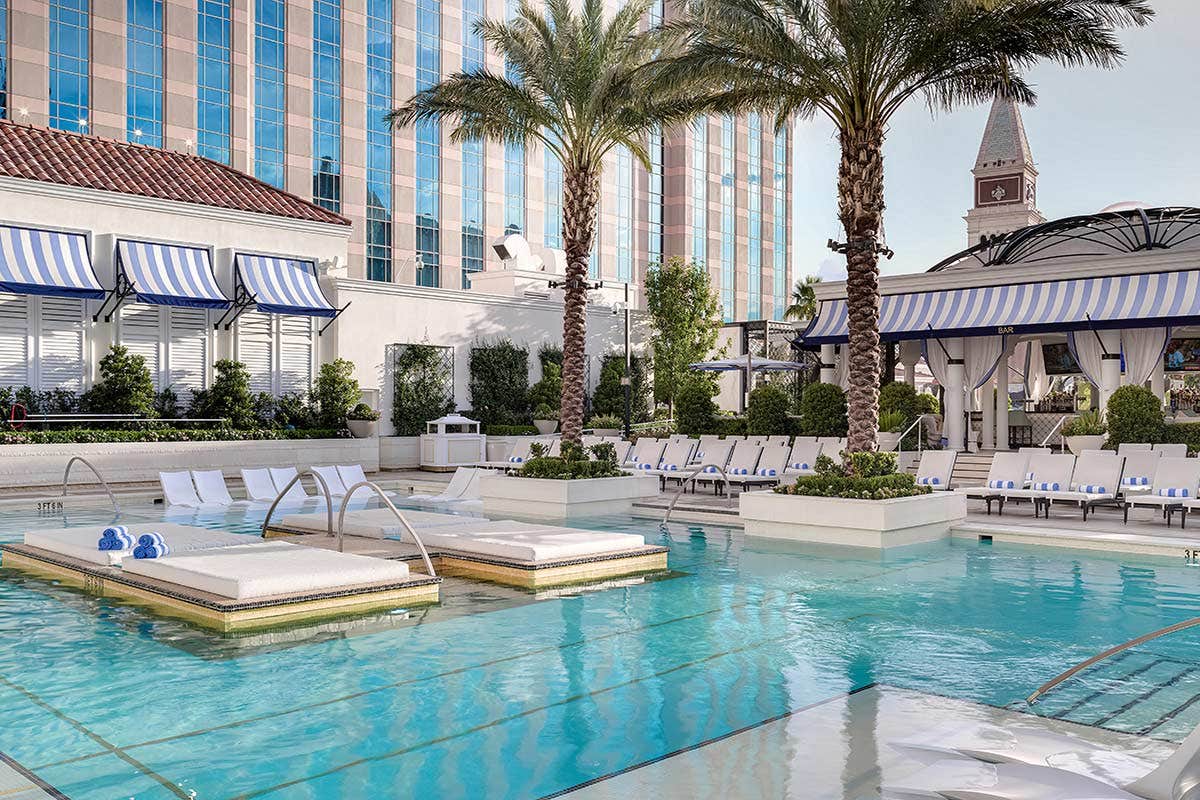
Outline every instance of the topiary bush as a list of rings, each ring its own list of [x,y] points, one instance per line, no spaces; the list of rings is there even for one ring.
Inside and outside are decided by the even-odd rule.
[[[747,434],[752,435],[790,435],[792,426],[788,412],[791,405],[791,401],[786,391],[775,385],[767,383],[760,385],[752,390],[749,397],[746,416],[747,420]]]
[[[846,398],[841,388],[833,384],[825,383],[814,383],[805,388],[801,399],[800,410],[801,435],[846,437],[848,427]]]
[[[535,408],[543,405],[558,409],[561,404],[561,398],[563,383],[560,365],[552,361],[542,361],[543,377],[528,390],[528,404]]]
[[[343,428],[350,412],[360,400],[361,392],[358,382],[353,377],[354,363],[341,358],[321,365],[315,387],[314,398],[319,409],[320,421],[323,427],[334,428]]]
[[[1161,402],[1155,394],[1145,387],[1129,385],[1118,388],[1110,397],[1107,406],[1107,420],[1110,446],[1115,446],[1125,442],[1140,443],[1154,443],[1162,441],[1163,436],[1164,418]]]
[[[100,380],[86,395],[84,404],[89,411],[96,413],[123,414],[136,414],[148,417],[154,416],[155,392],[150,372],[142,356],[130,354],[126,346],[112,345],[108,353],[101,360],[99,366]]]
[[[623,477],[626,473],[617,465],[615,447],[610,443],[601,443],[587,448],[587,452],[580,446],[570,442],[563,442],[561,446],[561,455],[557,457],[544,456],[544,448],[535,444],[531,450],[533,456],[522,465],[520,470],[514,474],[520,477],[565,480],[614,477]]]
[[[609,354],[602,357],[600,377],[592,399],[592,413],[598,415],[609,415],[624,418],[624,389],[621,383],[625,368],[624,354]],[[644,359],[636,355],[631,358],[631,422],[636,423],[651,420],[651,411],[649,401],[649,392]]]
[[[526,348],[518,347],[509,340],[503,340],[490,344],[478,343],[471,349],[469,364],[469,389],[473,411],[481,423],[509,425],[527,423],[529,419],[529,354]]]
[[[692,436],[711,433],[715,430],[718,410],[713,399],[716,391],[712,381],[699,375],[686,377],[676,391],[674,411],[678,432]]]
[[[917,409],[919,414],[940,414],[940,407],[936,396],[927,392],[922,392],[917,395]]]

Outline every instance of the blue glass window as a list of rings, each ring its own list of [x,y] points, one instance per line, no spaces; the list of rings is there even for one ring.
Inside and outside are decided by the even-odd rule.
[[[707,135],[707,118],[703,116],[694,121],[692,129],[691,201],[692,209],[692,257],[695,262],[704,264],[707,258],[707,152],[708,148]]]
[[[775,319],[781,320],[786,309],[789,286],[788,273],[789,260],[788,233],[788,200],[787,196],[788,150],[788,131],[786,127],[776,132],[774,143],[773,192],[773,240],[772,244],[773,262],[773,315]]]
[[[651,5],[648,14],[648,21],[650,26],[654,26],[661,25],[664,19],[664,0],[655,0]]]
[[[163,0],[127,0],[126,22],[127,70],[127,86],[126,90],[127,122],[126,136],[129,141],[160,147],[163,143]]]
[[[748,248],[747,257],[747,285],[748,299],[747,320],[762,319],[762,130],[761,115],[753,113],[748,116],[747,177],[748,204],[747,227]]]
[[[330,211],[341,211],[341,117],[342,113],[341,8],[340,0],[315,0],[313,6],[313,201]]]
[[[472,139],[463,143],[462,150],[463,163],[462,170],[463,202],[462,209],[462,288],[470,288],[470,275],[484,269],[484,241],[485,219],[484,190],[484,147],[481,140]]]
[[[8,105],[7,96],[7,77],[8,33],[7,25],[8,13],[8,0],[0,0],[0,119],[6,118]]]
[[[485,47],[483,38],[475,29],[476,24],[483,16],[484,6],[483,0],[463,0],[463,60],[462,69],[465,73],[481,69],[485,66]]]
[[[279,188],[284,186],[286,114],[286,48],[285,44],[286,6],[284,0],[255,0],[255,26],[254,57],[255,65],[254,108],[255,176],[261,180]]]
[[[49,7],[49,122],[51,127],[71,131],[87,131],[89,104],[89,0],[51,0]]]
[[[633,267],[633,158],[627,147],[618,147],[616,160],[617,180],[616,274],[619,281],[632,281]]]
[[[419,260],[416,275],[416,285],[436,287],[440,285],[440,128],[436,122],[424,121],[416,124],[416,250]],[[420,91],[437,84],[440,78],[441,40],[441,0],[418,0],[416,9],[417,21],[417,46],[416,89]]]
[[[504,207],[505,211],[505,225],[504,230],[506,234],[523,233],[525,226],[525,148],[523,144],[507,142],[505,146],[505,164],[504,175],[505,197]]]
[[[231,0],[199,0],[197,38],[198,97],[197,102],[197,152],[201,155],[228,164],[231,158]]]
[[[545,174],[544,183],[544,246],[559,249],[563,249],[562,228],[562,212],[563,172],[561,162],[555,153],[546,147],[544,163]]]
[[[664,155],[662,131],[661,126],[655,126],[649,134],[648,149],[651,169],[648,174],[648,261],[651,265],[662,261],[664,241],[663,216],[664,205],[663,196],[663,175]]]
[[[721,131],[721,184],[720,203],[721,225],[721,299],[724,319],[729,322],[735,318],[735,292],[736,288],[735,239],[736,212],[735,201],[735,122],[733,117],[727,115],[722,118]]]
[[[366,227],[367,277],[372,280],[392,281],[394,204],[393,199],[393,133],[385,115],[394,107],[393,94],[394,51],[393,46],[393,0],[367,0],[367,34],[366,193],[367,223]]]

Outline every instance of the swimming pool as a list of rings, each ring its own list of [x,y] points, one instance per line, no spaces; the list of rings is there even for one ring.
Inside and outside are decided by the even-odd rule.
[[[718,526],[672,525],[668,537],[643,520],[608,518],[572,524],[641,533],[670,546],[671,576],[598,591],[544,597],[481,588],[431,610],[373,618],[302,635],[227,640],[102,599],[10,575],[0,583],[0,750],[71,798],[339,798],[343,797],[542,798],[875,683],[1001,706],[1017,702],[1050,676],[1104,648],[1200,613],[1199,569],[1179,561],[956,540],[879,555],[758,540]],[[1183,707],[1200,669],[1193,635],[1159,640],[1047,699],[1043,711],[1133,731],[1158,721],[1148,734],[1177,741],[1200,720],[1200,703]],[[172,520],[253,533],[263,510],[173,515]],[[0,509],[0,541],[16,541],[28,527],[62,527],[65,518]],[[66,514],[66,525],[107,523],[112,513],[99,508]],[[1127,709],[1104,689],[1117,682],[1141,701]],[[148,505],[126,509],[125,519],[161,519],[165,512]]]

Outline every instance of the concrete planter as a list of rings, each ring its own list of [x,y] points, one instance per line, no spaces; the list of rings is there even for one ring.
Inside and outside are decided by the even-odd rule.
[[[356,438],[369,438],[375,435],[378,423],[373,420],[366,420],[348,419],[347,426],[351,433]]]
[[[539,433],[543,435],[549,435],[554,433],[557,429],[559,424],[557,420],[544,420],[536,419],[532,421]]]
[[[1063,437],[1067,447],[1073,454],[1080,455],[1085,450],[1101,449],[1107,440],[1107,435],[1102,434],[1100,435],[1089,435],[1067,436]]]
[[[510,515],[560,519],[618,513],[629,513],[635,500],[658,495],[660,482],[656,476],[633,476],[568,480],[520,478],[497,475],[488,475],[481,478],[479,485],[484,514],[492,517]]]
[[[901,433],[897,432],[893,432],[877,431],[877,449],[881,452],[888,452],[895,451],[901,440]]]
[[[340,439],[127,443],[0,445],[0,485],[7,487],[61,486],[65,463],[73,456],[81,456],[91,462],[110,483],[135,482],[157,482],[159,471],[221,469],[227,477],[236,477],[240,468],[294,466],[301,469],[314,465],[361,464],[367,473],[378,470],[380,449],[377,439]],[[96,480],[84,466],[76,465],[71,474],[71,484],[91,484]]]
[[[393,436],[379,438],[380,456],[380,467],[386,469],[414,469],[420,466],[420,436],[403,437]]]
[[[739,495],[740,513],[747,535],[823,544],[831,544],[880,549],[937,540],[947,537],[951,527],[966,519],[966,496],[947,492],[881,501],[801,496],[762,492],[749,492]]]

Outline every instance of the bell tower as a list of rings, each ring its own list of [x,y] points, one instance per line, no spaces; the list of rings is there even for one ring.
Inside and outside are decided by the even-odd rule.
[[[1045,218],[1037,208],[1036,197],[1037,173],[1019,110],[1015,101],[997,97],[993,103],[973,171],[974,193],[973,206],[966,216],[969,246],[978,244],[982,239],[1043,222]]]

